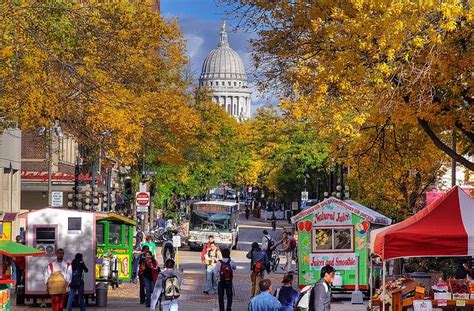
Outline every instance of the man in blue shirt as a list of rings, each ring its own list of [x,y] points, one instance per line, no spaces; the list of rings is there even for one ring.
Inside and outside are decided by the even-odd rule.
[[[259,282],[259,286],[261,293],[253,298],[250,303],[249,310],[252,311],[279,311],[282,306],[278,299],[271,294],[272,290],[271,281],[268,279],[264,279]]]

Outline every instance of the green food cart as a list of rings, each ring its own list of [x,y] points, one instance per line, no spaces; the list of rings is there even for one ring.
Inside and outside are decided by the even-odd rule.
[[[96,234],[97,244],[97,251],[98,263],[96,266],[96,278],[99,279],[103,278],[101,271],[104,267],[99,263],[103,261],[104,257],[112,259],[112,268],[116,262],[116,269],[118,272],[118,280],[123,281],[127,281],[131,280],[132,274],[133,244],[133,233],[136,222],[118,214],[114,213],[109,213],[107,214],[100,214],[97,218]]]
[[[365,291],[369,290],[369,252],[370,230],[391,224],[390,219],[354,201],[349,200],[343,201],[336,198],[329,198],[320,203],[305,209],[292,218],[292,223],[297,227],[298,250],[298,279],[300,287],[313,285],[319,280],[321,268],[328,264],[337,270],[334,285],[336,290],[351,291],[356,289],[356,281],[358,277],[359,289]]]

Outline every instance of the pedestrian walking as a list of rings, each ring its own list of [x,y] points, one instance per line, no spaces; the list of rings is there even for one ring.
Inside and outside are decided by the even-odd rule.
[[[288,232],[284,231],[282,234],[282,239],[274,245],[275,248],[281,245],[281,250],[285,255],[286,261],[286,265],[281,268],[287,272],[287,273],[293,270],[292,263],[292,254],[291,243]]]
[[[150,307],[152,293],[159,273],[159,269],[158,264],[156,260],[150,251],[145,253],[145,266],[144,273],[145,289],[146,297],[145,301],[146,307]]]
[[[140,304],[145,304],[146,300],[146,291],[144,274],[145,270],[146,262],[146,253],[150,251],[148,246],[143,246],[142,248],[142,252],[139,259],[139,270],[138,274],[139,280],[139,294]]]
[[[160,303],[161,309],[159,310],[166,311],[178,311],[179,307],[178,299],[179,299],[181,290],[180,290],[183,283],[183,279],[179,272],[175,271],[175,263],[173,259],[167,259],[165,263],[164,269],[158,276],[153,292],[150,305],[150,311],[154,311],[158,302]]]
[[[315,284],[310,295],[309,302],[309,311],[330,311],[331,295],[331,284],[333,283],[335,275],[335,269],[329,265],[325,265],[321,270],[321,277],[319,281]]]
[[[213,242],[210,244],[210,248],[205,255],[206,276],[206,280],[205,287],[203,293],[208,294],[212,291],[217,293],[217,285],[216,281],[215,268],[218,261],[222,259],[222,253],[217,249],[217,245]]]
[[[144,234],[141,227],[139,226],[137,226],[137,231],[135,235],[135,237],[139,239],[141,243],[142,242],[143,242],[145,238]]]
[[[84,283],[83,276],[84,278],[84,273],[88,273],[89,271],[83,260],[83,255],[80,253],[76,253],[75,258],[69,266],[67,272],[67,279],[69,283],[69,287],[70,289],[67,304],[67,310],[71,311],[77,293],[78,296],[78,300],[81,311],[86,311],[86,306],[84,296]]]
[[[219,311],[228,311],[232,310],[233,294],[233,274],[237,267],[235,262],[230,258],[230,249],[222,249],[222,256],[223,258],[216,263],[215,271],[218,281],[218,293]],[[225,309],[224,300],[225,295],[227,298],[227,306]]]
[[[470,260],[463,260],[459,266],[458,267],[455,273],[457,279],[463,279],[472,280],[474,276],[474,273],[472,268],[472,264]]]
[[[24,274],[26,266],[25,256],[22,256],[18,257],[13,257],[14,266],[15,270],[15,288],[17,289],[19,284],[20,285],[24,285]],[[17,234],[16,239],[16,243],[20,244],[24,244],[24,242],[21,236]]]
[[[142,242],[138,236],[135,236],[134,239],[133,251],[132,268],[132,282],[135,283],[137,282],[139,266],[139,262],[142,252],[143,243]]]
[[[272,238],[269,234],[267,230],[265,229],[266,230],[263,230],[262,244],[261,242],[262,247],[262,251],[265,251],[267,255],[268,263],[266,269],[267,273],[270,273],[270,268],[271,270],[270,264],[270,260],[272,257],[273,247],[275,243]]]
[[[275,297],[278,299],[282,306],[281,311],[291,311],[295,310],[296,304],[298,300],[299,294],[293,287],[294,274],[290,272],[285,275],[282,282],[283,286],[275,291]]]
[[[146,238],[146,242],[142,244],[145,246],[147,246],[149,247],[149,251],[151,251],[152,255],[155,256],[156,256],[156,244],[153,240],[153,237],[151,235],[147,235]]]
[[[51,297],[52,309],[54,311],[62,311],[64,307],[65,297],[66,291],[68,284],[67,272],[69,265],[64,259],[64,251],[62,248],[58,248],[56,252],[56,259],[47,266],[44,273],[44,278],[47,289]]]
[[[209,235],[208,238],[208,244],[207,242],[204,246],[203,244],[203,248],[201,252],[201,261],[205,266],[205,256],[208,251],[211,247],[211,243],[215,243],[216,246],[219,251],[220,251],[220,248],[218,244],[216,243],[215,242],[214,237],[213,235]]]
[[[271,281],[268,279],[263,279],[258,283],[260,294],[251,299],[249,307],[249,311],[276,311],[281,310],[282,306],[278,299],[271,294],[272,288]]]
[[[251,260],[250,267],[251,291],[250,289],[251,298],[259,294],[260,290],[259,287],[259,283],[263,278],[265,270],[268,264],[268,260],[266,252],[262,251],[257,242],[252,242],[251,250],[247,253],[246,257]]]

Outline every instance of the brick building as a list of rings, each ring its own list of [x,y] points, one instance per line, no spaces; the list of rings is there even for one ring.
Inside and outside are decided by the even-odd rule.
[[[22,133],[21,162],[21,209],[25,210],[29,210],[48,207],[48,147],[49,139],[51,139],[51,176],[52,184],[51,191],[56,192],[63,192],[63,206],[66,207],[66,194],[73,191],[75,165],[79,154],[78,145],[72,136],[64,135],[57,135],[52,131],[45,130],[43,131],[26,131]]]

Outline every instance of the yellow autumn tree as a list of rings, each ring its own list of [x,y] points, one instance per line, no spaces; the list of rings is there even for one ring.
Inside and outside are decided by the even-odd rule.
[[[165,22],[148,1],[70,1],[62,0],[44,3],[30,0],[7,1],[0,3],[0,112],[4,126],[14,123],[25,129],[49,125],[54,121],[59,121],[65,130],[76,136],[83,145],[102,148],[108,155],[128,163],[134,161],[144,148],[161,147],[163,159],[178,159],[182,148],[191,137],[197,118],[188,104],[189,99],[185,94],[184,67],[186,63],[183,37],[175,22]]]
[[[260,0],[222,0],[232,4],[236,14],[242,14],[247,26],[257,28],[259,36],[253,43],[256,65],[264,75],[260,86],[279,89],[289,97],[283,108],[297,115],[303,114],[314,120],[321,132],[326,132],[336,138],[335,143],[339,148],[361,134],[361,129],[373,126],[381,126],[388,121],[400,126],[415,126],[422,130],[437,148],[459,163],[474,171],[474,163],[465,156],[473,153],[474,138],[473,71],[473,25],[474,9],[471,1],[459,0],[443,0],[439,1],[357,0],[339,1],[325,0],[272,1]],[[459,144],[457,151],[448,146],[453,131],[457,135]]]

